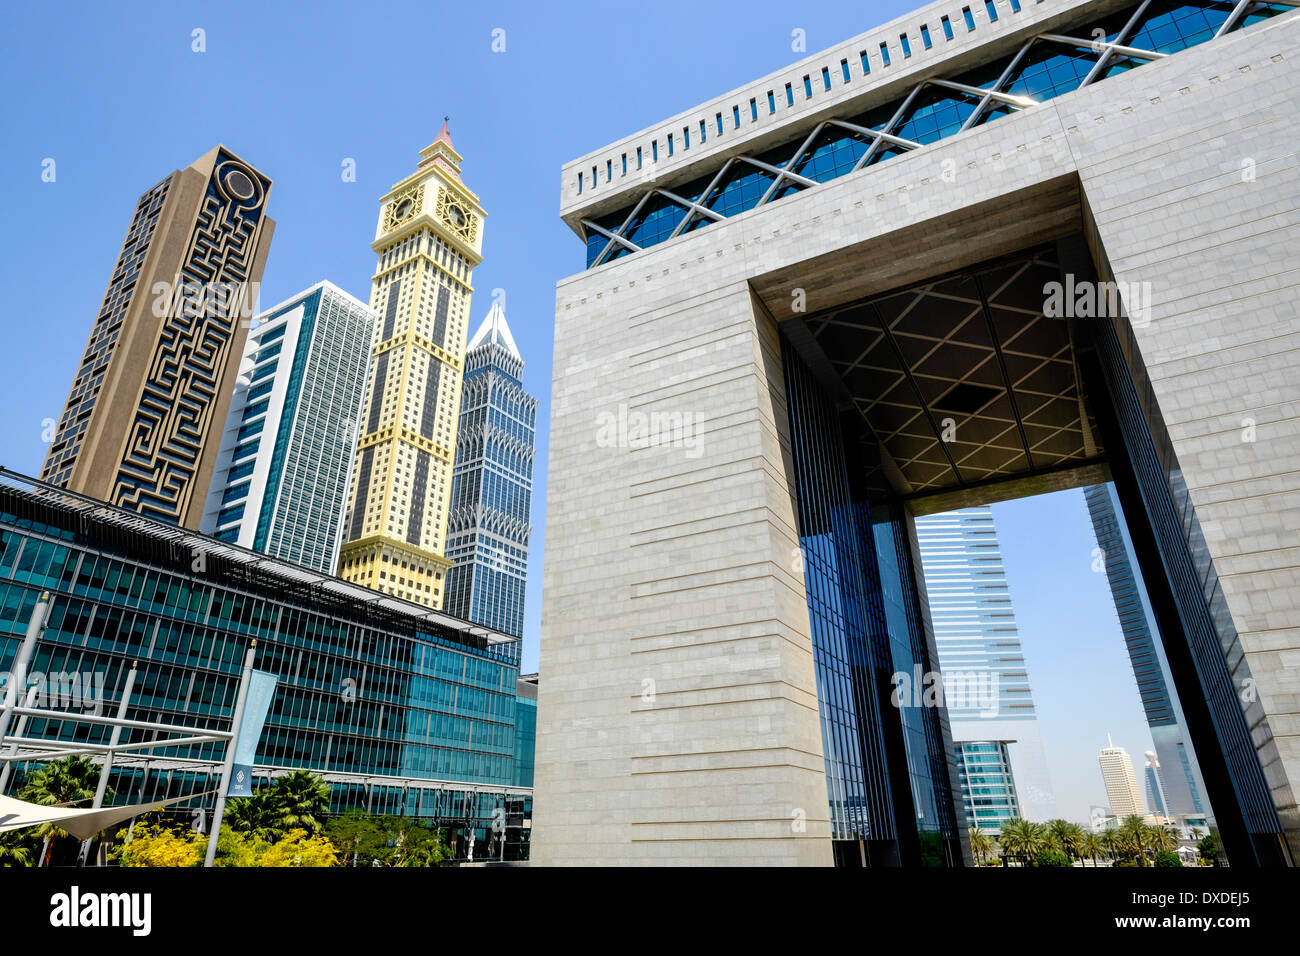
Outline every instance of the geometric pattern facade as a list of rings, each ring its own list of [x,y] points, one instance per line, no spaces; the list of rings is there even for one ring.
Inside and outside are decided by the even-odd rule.
[[[197,528],[206,499],[216,446],[229,404],[233,371],[247,334],[248,320],[275,224],[265,213],[271,181],[220,145],[141,197],[42,473],[48,480],[163,521]]]
[[[714,172],[687,183],[649,189],[631,207],[581,222],[589,269],[730,217],[1005,116],[1298,7],[1300,0],[1144,0],[1138,5],[1071,29],[1071,35],[1048,32],[1033,37],[1015,53],[955,76],[926,78],[900,98],[860,114],[827,118],[805,136],[755,154],[732,155]],[[770,92],[765,105],[752,100],[745,112],[748,120],[815,96],[824,84],[807,76],[800,92],[787,83],[784,93]],[[866,49],[855,64],[843,59],[838,70],[847,84],[856,70],[865,78],[871,73]],[[733,121],[717,114],[716,135],[732,128]],[[706,143],[712,123],[701,120],[697,140]],[[690,149],[691,129],[687,126],[677,144]],[[883,43],[878,66],[889,67],[889,52]],[[823,70],[825,91],[831,90],[830,66]],[[733,108],[735,129],[741,127],[740,105]],[[605,172],[608,183],[616,177],[612,161]],[[591,185],[597,184],[600,165],[591,170]],[[666,155],[672,155],[672,135],[664,143]],[[967,11],[967,29],[975,29]],[[659,140],[651,145],[657,159]]]

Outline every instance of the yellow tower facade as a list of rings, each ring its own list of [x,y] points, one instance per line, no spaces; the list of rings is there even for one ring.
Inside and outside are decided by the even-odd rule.
[[[440,610],[448,562],[444,550],[472,290],[472,269],[480,263],[485,210],[460,178],[460,162],[445,121],[435,141],[423,151],[416,171],[383,196],[373,249],[379,257],[369,303],[379,316],[374,333],[368,395],[363,410],[338,572],[343,579]]]

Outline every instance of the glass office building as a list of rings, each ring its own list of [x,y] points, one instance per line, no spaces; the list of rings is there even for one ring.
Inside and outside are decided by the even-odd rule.
[[[225,730],[231,718],[243,659],[250,642],[257,640],[256,666],[280,679],[255,760],[254,778],[289,768],[307,768],[322,775],[332,787],[332,808],[421,816],[445,826],[459,858],[467,856],[472,837],[479,859],[490,845],[507,858],[519,858],[521,833],[531,812],[531,789],[513,786],[519,641],[435,611],[7,473],[0,485],[0,673],[10,670],[29,618],[42,590],[53,595],[48,624],[36,647],[31,671],[101,675],[109,706],[115,708],[133,661],[139,670],[126,718]],[[118,802],[139,802],[210,790],[223,753],[220,743],[203,743],[116,758],[110,784]],[[25,736],[103,744],[111,729],[31,717]],[[506,846],[493,842],[493,811],[506,814]],[[207,805],[210,795],[181,807]]]
[[[801,554],[805,574],[835,862],[841,866],[960,865],[962,839],[953,800],[958,781],[950,749],[946,710],[903,700],[896,707],[890,695],[894,675],[937,670],[933,641],[914,582],[915,552],[905,516],[899,506],[861,486],[859,462],[850,461],[851,447],[840,439],[840,419],[797,354],[786,342],[783,353],[794,450]]]
[[[515,344],[501,304],[497,301],[471,340],[467,352],[453,475],[446,555],[454,563],[448,573],[445,609],[451,614],[512,635],[522,636],[527,566],[537,400],[522,389],[524,362]]]
[[[332,575],[337,565],[351,462],[355,453],[375,316],[367,306],[326,280],[258,316],[248,336],[200,530],[223,540]]]
[[[960,780],[962,802],[968,827],[992,835],[999,835],[1006,822],[1022,817],[1006,741],[964,741],[954,743]]]
[[[516,786],[532,787],[535,767],[535,746],[537,727],[537,708],[538,674],[521,675],[517,686],[515,738],[514,773],[513,781]]]
[[[1005,740],[1015,742],[1009,749],[1017,777],[1023,784],[1022,802],[1027,819],[1044,820],[1057,816],[1026,664],[991,507],[984,505],[914,519],[952,729],[954,741]]]
[[[1121,519],[1122,511],[1114,486],[1110,483],[1086,487],[1084,494],[1098,544],[1099,556],[1106,574],[1158,760],[1165,808],[1156,810],[1171,815],[1201,815],[1207,812],[1203,783],[1194,753],[1188,745],[1181,708],[1171,689],[1173,684],[1159,632],[1126,527]],[[1148,794],[1156,792],[1148,778]]]

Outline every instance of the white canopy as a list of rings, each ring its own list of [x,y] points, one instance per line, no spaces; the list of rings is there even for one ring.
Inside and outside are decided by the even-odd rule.
[[[175,803],[186,801],[203,794],[190,794],[185,796],[144,804],[107,807],[96,809],[39,805],[0,795],[0,833],[51,823],[59,827],[77,839],[84,841],[102,830],[141,814]]]

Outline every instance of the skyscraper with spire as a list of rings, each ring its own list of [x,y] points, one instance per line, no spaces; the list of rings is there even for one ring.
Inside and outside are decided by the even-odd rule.
[[[378,257],[369,304],[379,317],[373,337],[368,394],[361,420],[339,567],[341,578],[437,609],[442,607],[448,561],[444,549],[474,267],[480,263],[485,212],[461,178],[460,161],[445,120],[433,143],[421,151],[417,169],[383,196],[373,248]]]
[[[467,354],[457,442],[446,555],[454,562],[447,578],[445,610],[454,615],[511,635],[522,635],[530,524],[529,520],[537,400],[522,389],[524,363],[507,324],[504,308],[498,299],[471,340]]]

